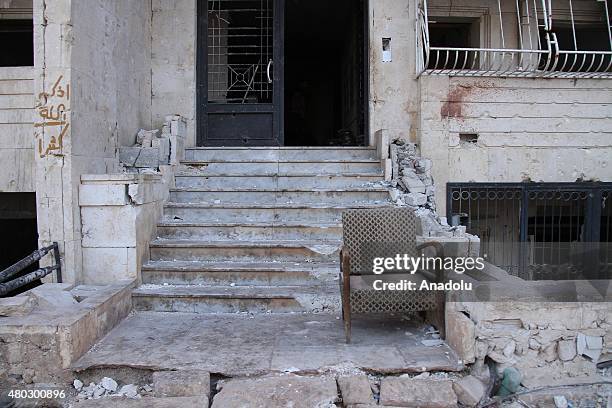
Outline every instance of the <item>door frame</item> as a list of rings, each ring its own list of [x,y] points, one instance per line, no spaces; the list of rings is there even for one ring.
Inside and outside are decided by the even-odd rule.
[[[264,106],[233,104],[221,104],[217,107],[226,107],[222,111],[229,114],[237,114],[249,112],[267,112],[272,113],[273,133],[276,137],[276,145],[284,146],[284,40],[285,14],[285,0],[273,0],[273,86],[272,109]],[[206,146],[208,127],[208,114],[211,110],[208,99],[208,0],[197,0],[196,12],[197,16],[197,24],[195,45],[196,49],[196,146],[201,147]]]
[[[207,30],[208,26],[207,5],[208,0],[196,0],[196,37],[195,41],[196,61],[196,146],[201,147],[205,146],[208,125],[207,121],[208,91],[208,64],[207,45],[208,39]],[[273,44],[274,50],[278,50],[278,56],[274,55],[273,102],[273,131],[277,138],[278,146],[284,146],[284,109],[285,99],[284,95],[285,41],[285,0],[274,0],[274,13]],[[363,36],[363,76],[362,80],[363,92],[363,99],[364,143],[368,147],[372,141],[370,129],[370,0],[361,0],[363,16],[362,30]],[[240,113],[240,105],[236,105],[236,113]]]

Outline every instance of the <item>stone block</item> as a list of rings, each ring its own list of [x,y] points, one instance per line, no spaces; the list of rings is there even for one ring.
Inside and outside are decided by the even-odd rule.
[[[159,164],[168,164],[170,155],[170,139],[165,137],[160,138],[156,138],[152,140],[152,147],[158,149],[159,155]]]
[[[410,171],[405,171],[399,182],[404,186],[405,189],[411,193],[415,193],[426,194],[426,186],[423,182],[414,172]]]
[[[152,376],[155,395],[159,397],[171,397],[210,396],[210,373],[200,370],[180,370],[178,371],[167,371],[155,372]]]
[[[469,364],[475,362],[475,346],[476,342],[475,325],[470,318],[468,318],[464,313],[453,311],[448,311],[446,314],[446,340],[451,348],[456,352],[458,356],[464,363]]]
[[[119,147],[119,161],[126,166],[130,167],[134,167],[137,159],[140,153],[141,147]]]
[[[486,391],[486,387],[480,380],[473,376],[467,376],[452,384],[456,394],[458,402],[468,407],[475,407],[485,395]]]
[[[341,392],[343,404],[345,405],[362,404],[371,404],[375,403],[368,377],[364,375],[354,375],[352,376],[347,376],[338,378],[338,384]]]
[[[120,184],[83,184],[79,186],[79,206],[118,206],[127,204],[128,202],[126,195],[125,185]]]
[[[334,379],[318,377],[283,376],[249,380],[235,380],[224,383],[221,390],[214,398],[212,408],[234,408],[251,407],[284,408],[288,407],[297,408],[327,407],[333,405],[337,399],[337,385]]]
[[[573,340],[563,340],[559,341],[558,346],[558,351],[559,359],[563,361],[570,361],[575,358],[577,354],[576,341],[572,339]]]
[[[453,389],[452,382],[447,380],[414,379],[405,377],[389,377],[383,379],[381,383],[380,398],[380,405],[387,406],[410,407],[433,408],[449,408],[457,406],[457,398]]]
[[[31,296],[35,297],[38,304],[41,308],[46,309],[67,308],[71,309],[78,303],[69,291],[63,290],[59,288],[51,287],[45,284],[31,290],[28,292]]]
[[[425,194],[417,193],[411,193],[403,195],[403,199],[406,204],[412,206],[421,206],[426,204],[427,202],[427,197]]]
[[[159,158],[160,154],[158,148],[153,147],[149,148],[142,148],[140,154],[137,158],[134,167],[141,168],[154,168],[158,167],[160,163]]]
[[[155,168],[159,166],[159,154],[160,156],[159,148],[153,147],[121,147],[119,150],[119,158],[121,163],[128,167],[145,168]]]
[[[23,316],[28,314],[37,306],[37,301],[35,297],[24,295],[19,296],[4,298],[0,299],[0,316],[4,317],[17,316]]]
[[[184,138],[174,135],[170,135],[170,165],[176,165],[180,164],[180,161],[184,159],[185,154],[185,143]]]
[[[129,206],[111,206],[101,207],[82,207],[81,211],[83,238],[83,246],[89,248],[116,247],[128,247],[135,246],[137,238],[136,233],[136,218],[140,208]]]
[[[181,118],[176,120],[172,120],[170,123],[170,131],[171,135],[180,137],[181,138],[185,138],[187,133],[187,129],[186,122]]]

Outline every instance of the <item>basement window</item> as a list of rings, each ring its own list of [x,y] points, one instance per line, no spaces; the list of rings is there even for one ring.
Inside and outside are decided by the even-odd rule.
[[[612,196],[612,183],[448,183],[447,188],[447,215],[452,225],[465,225],[468,232],[480,237],[481,256],[486,256],[487,261],[503,269],[509,273],[527,280],[563,280],[612,279],[612,207],[609,203]]]
[[[33,21],[29,19],[20,20],[16,19],[0,19],[0,42],[3,46],[3,51],[0,55],[0,67],[33,66],[34,62],[33,29]]]
[[[440,75],[494,77],[559,77],[582,78],[612,78],[612,31],[608,1],[584,2],[568,0],[534,2],[503,0],[491,1],[481,17],[470,24],[465,22],[448,20],[449,16],[458,21],[463,15],[467,19],[475,10],[462,5],[455,6],[451,0],[437,3],[429,9],[428,0],[420,0],[417,9],[417,75]],[[478,38],[477,33],[482,33],[482,38]]]

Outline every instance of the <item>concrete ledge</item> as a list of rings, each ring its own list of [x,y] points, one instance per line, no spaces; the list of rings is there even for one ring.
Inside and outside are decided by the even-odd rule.
[[[38,304],[26,315],[6,317],[0,317],[0,383],[68,383],[73,379],[69,368],[72,363],[81,356],[99,339],[107,333],[129,314],[131,307],[131,291],[134,286],[134,281],[123,281],[112,285],[102,286],[77,286],[71,289],[65,285],[45,284],[17,297],[33,297],[39,299]]]

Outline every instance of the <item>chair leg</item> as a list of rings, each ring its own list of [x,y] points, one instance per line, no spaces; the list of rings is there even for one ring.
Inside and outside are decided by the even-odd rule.
[[[347,344],[351,342],[351,313],[350,300],[346,294],[343,294],[343,307],[342,305],[343,312],[343,316],[345,336]]]

